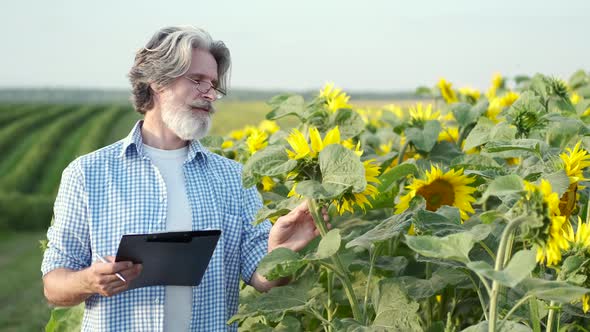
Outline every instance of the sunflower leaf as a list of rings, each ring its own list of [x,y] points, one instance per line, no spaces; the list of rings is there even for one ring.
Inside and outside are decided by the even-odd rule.
[[[500,176],[493,180],[488,186],[486,190],[477,204],[482,204],[491,196],[504,196],[514,194],[520,192],[524,190],[523,180],[518,175],[514,174],[504,176]]]
[[[289,249],[280,247],[274,250],[265,256],[260,262],[257,268],[257,272],[259,273],[269,280],[274,280],[292,275],[308,262],[301,258],[299,254]]]
[[[267,103],[272,107],[272,111],[266,115],[266,119],[270,120],[274,120],[290,115],[294,115],[302,119],[303,114],[305,110],[304,98],[300,95],[288,94],[283,94],[274,97],[270,99]]]
[[[530,274],[530,272],[536,267],[535,251],[531,250],[521,250],[514,255],[506,267],[501,271],[495,271],[493,267],[486,262],[480,261],[471,262],[467,263],[467,267],[479,274],[492,280],[498,281],[501,284],[510,287],[514,287]]]
[[[356,112],[350,109],[339,109],[334,115],[334,119],[330,126],[331,127],[338,126],[342,140],[357,136],[364,130],[365,124],[360,115]]]
[[[259,176],[276,176],[286,174],[297,166],[297,161],[289,158],[284,146],[270,146],[263,150],[259,151],[253,155],[243,167],[243,171],[242,180],[245,187],[250,187],[255,184]]]
[[[491,231],[490,225],[481,224],[475,226],[468,231],[449,235],[444,237],[428,236],[406,236],[406,244],[413,250],[421,255],[428,257],[453,260],[465,263],[469,262],[469,253],[475,242],[485,239]]]
[[[436,143],[441,130],[441,126],[439,121],[435,120],[430,120],[425,122],[423,129],[415,128],[411,127],[406,129],[405,133],[408,138],[416,147],[418,149],[425,152],[430,152]]]
[[[590,293],[590,289],[573,285],[563,281],[555,281],[532,278],[525,278],[518,286],[519,289],[523,291],[527,295],[533,295],[541,299],[548,301],[555,301],[561,303],[568,303],[575,300],[581,299],[586,293]]]
[[[362,192],[366,188],[367,182],[365,178],[365,170],[363,165],[358,156],[352,151],[339,144],[332,144],[324,148],[319,154],[319,164],[322,176],[322,186],[332,185],[338,188],[344,187],[347,188],[351,187],[354,193]]]
[[[337,253],[340,247],[341,243],[340,229],[333,229],[328,232],[325,237],[322,238],[320,242],[316,253],[314,258],[321,259],[330,257]]]
[[[385,279],[380,281],[373,293],[373,303],[375,307],[375,312],[376,316],[371,327],[383,329],[389,331],[422,331],[420,324],[420,317],[418,314],[419,304],[413,301],[407,299],[398,281],[394,279]]]
[[[418,174],[418,168],[413,164],[408,163],[404,163],[394,167],[387,172],[379,176],[378,180],[379,179],[381,183],[378,188],[379,192],[389,191],[393,189],[393,184],[397,181],[409,175],[414,175]]]
[[[486,117],[480,117],[476,125],[471,131],[465,140],[464,146],[463,147],[463,151],[467,151],[473,148],[484,144],[488,142],[491,129],[494,127],[494,123]]]

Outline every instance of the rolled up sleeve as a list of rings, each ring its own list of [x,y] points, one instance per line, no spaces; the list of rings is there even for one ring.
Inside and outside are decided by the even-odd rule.
[[[79,270],[89,266],[91,263],[91,258],[89,230],[87,216],[88,198],[84,187],[83,174],[79,164],[72,162],[63,172],[59,189],[54,206],[54,220],[47,233],[48,241],[48,245],[43,258],[41,269],[43,275],[57,268],[65,268],[75,270]]]

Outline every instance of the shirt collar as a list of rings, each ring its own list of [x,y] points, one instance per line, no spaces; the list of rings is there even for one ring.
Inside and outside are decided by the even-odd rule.
[[[143,120],[138,120],[131,131],[128,136],[123,139],[123,143],[119,157],[122,158],[126,158],[130,156],[130,154],[135,153],[139,156],[143,158],[147,158],[147,157],[143,148],[143,141],[141,133],[141,128],[143,124]],[[186,161],[191,162],[200,154],[206,161],[209,151],[197,140],[190,141],[188,153]]]

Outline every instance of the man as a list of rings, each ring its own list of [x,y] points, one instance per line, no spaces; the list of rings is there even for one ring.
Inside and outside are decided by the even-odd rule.
[[[212,40],[206,31],[190,27],[168,27],[157,32],[143,49],[138,51],[130,75],[135,109],[144,115],[125,139],[77,159],[64,170],[55,206],[54,223],[47,232],[49,241],[42,265],[45,295],[49,302],[61,306],[70,306],[86,301],[83,330],[94,331],[204,331],[237,330],[237,325],[227,326],[226,321],[237,311],[240,277],[261,292],[287,281],[269,281],[255,271],[263,256],[277,247],[286,247],[298,252],[320,233],[315,227],[305,202],[272,225],[267,221],[255,227],[251,223],[262,202],[255,188],[246,189],[241,186],[241,165],[205,150],[198,140],[207,134],[215,109],[212,104],[225,94],[230,66],[230,52],[222,42]],[[222,235],[199,287],[163,286],[145,287],[126,291],[128,283],[141,273],[141,265],[113,260],[122,234],[188,230],[221,229]],[[108,255],[108,263],[97,262],[96,255]],[[121,281],[115,274],[120,273],[127,282]]]

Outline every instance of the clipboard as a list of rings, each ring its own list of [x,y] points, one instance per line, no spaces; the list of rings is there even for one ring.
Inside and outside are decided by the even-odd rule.
[[[162,233],[122,235],[115,261],[130,261],[143,264],[143,268],[140,276],[130,282],[128,290],[147,286],[162,285],[191,286],[199,286],[221,234],[221,230],[202,230],[200,231],[170,232]]]

